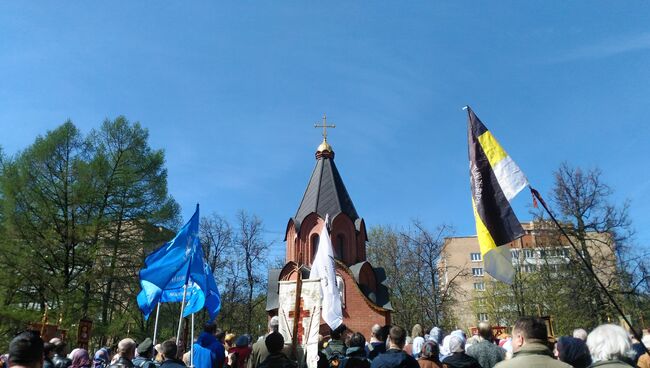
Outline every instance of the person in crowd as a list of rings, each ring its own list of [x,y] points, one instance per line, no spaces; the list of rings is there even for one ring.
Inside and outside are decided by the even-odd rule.
[[[218,335],[223,336],[223,333],[217,328],[216,324],[212,323],[206,323],[203,330],[197,339],[196,344],[211,351],[212,352],[213,366],[217,368],[222,368],[224,364],[225,356],[225,350],[224,346],[221,341],[217,337]]]
[[[447,345],[445,350],[450,352],[450,354],[442,360],[443,367],[448,368],[481,368],[480,364],[472,357],[465,353],[464,346],[465,341],[462,334],[451,334],[445,342]]]
[[[575,368],[588,368],[591,364],[591,357],[589,351],[585,342],[581,339],[569,336],[562,336],[557,340],[556,347],[556,356],[559,360],[568,364]]]
[[[110,365],[109,368],[134,368],[132,361],[135,355],[136,345],[135,341],[130,338],[126,338],[119,341],[117,349],[117,353],[115,362]]]
[[[481,339],[479,335],[474,335],[470,337],[465,341],[465,351],[467,352],[472,345],[477,344],[481,341]]]
[[[342,334],[346,331],[347,327],[343,324],[342,324],[335,329],[331,331],[330,336],[330,340],[327,346],[323,352],[328,362],[329,362],[331,366],[333,361],[339,361],[345,357],[346,351],[346,347],[342,339]]]
[[[467,354],[477,360],[482,368],[492,368],[499,362],[505,359],[505,350],[494,343],[492,328],[490,325],[484,322],[480,322],[478,325],[478,336],[479,342],[471,345],[466,350]]]
[[[593,362],[591,367],[606,366],[609,368],[628,368],[634,365],[635,352],[632,348],[632,343],[626,332],[622,327],[611,324],[604,324],[593,330],[587,337],[587,344]]]
[[[52,338],[49,342],[54,345],[54,355],[52,358],[52,363],[54,364],[54,368],[68,368],[72,363],[71,359],[67,358],[65,354],[66,344],[59,338]]]
[[[54,352],[54,345],[48,342],[47,342],[45,343],[44,344],[44,357],[43,368],[54,368],[54,363],[53,365],[52,359]]]
[[[642,368],[650,368],[650,354],[646,353],[645,353],[638,359],[637,363],[637,367]],[[642,339],[642,343],[646,348],[650,349],[650,335],[644,335]]]
[[[226,351],[235,346],[235,342],[236,336],[234,333],[227,333],[224,338],[224,346],[226,350]]]
[[[44,348],[44,343],[38,334],[32,331],[28,331],[19,334],[11,340],[9,350],[7,362],[8,362],[8,367],[15,368],[40,368],[43,366]]]
[[[366,340],[362,333],[356,332],[349,337],[348,343],[348,347],[346,351],[346,356],[342,359],[340,363],[339,368],[370,368],[370,361],[367,359],[365,350]]]
[[[442,362],[447,357],[451,355],[451,353],[449,350],[449,340],[451,337],[451,335],[447,335],[442,339],[442,343],[439,347],[440,351],[440,361]]]
[[[136,350],[138,357],[134,358],[132,362],[135,367],[140,368],[155,368],[156,366],[153,360],[153,344],[151,338],[147,338],[138,345]]]
[[[246,335],[242,335],[237,338],[235,342],[235,346],[228,350],[229,356],[229,364],[231,368],[245,368],[250,357],[252,349],[249,345],[250,341]]]
[[[279,326],[279,319],[276,315],[269,320],[267,327],[268,332],[263,339],[259,340],[253,344],[250,358],[248,361],[247,368],[257,368],[261,362],[265,360],[270,354],[266,346],[265,337],[274,332],[278,332]]]
[[[163,342],[161,346],[162,354],[163,361],[160,368],[181,368],[186,366],[182,361],[177,359],[178,349],[175,340],[168,340]]]
[[[278,332],[271,332],[266,336],[265,341],[266,348],[269,353],[265,360],[260,363],[258,367],[261,368],[296,368],[298,367],[297,363],[289,359],[282,351],[284,347],[284,337]]]
[[[90,368],[92,364],[88,351],[79,347],[78,349],[73,350],[71,357],[72,362],[70,368]]]
[[[384,353],[386,350],[386,346],[385,337],[382,333],[382,328],[379,324],[374,324],[371,330],[371,336],[370,341],[365,348],[367,357],[371,362],[377,355]]]
[[[384,354],[379,355],[372,361],[371,366],[373,368],[419,368],[419,365],[414,358],[403,351],[403,348],[405,344],[406,336],[406,331],[402,328],[398,326],[392,326],[390,329],[388,338],[389,348]]]
[[[413,341],[412,337],[408,336],[407,336],[405,341],[405,345],[403,349],[406,353],[412,356],[413,356]]]
[[[108,348],[104,347],[101,348],[95,352],[93,359],[93,367],[96,368],[103,368],[108,366],[110,362],[110,352]]]
[[[437,345],[440,346],[444,337],[443,330],[438,327],[434,327],[430,330],[429,335],[429,340],[436,342]]]
[[[419,324],[415,324],[412,329],[411,334],[412,340],[413,338],[412,345],[412,354],[416,360],[418,359],[424,342],[423,333],[423,327]]]
[[[580,339],[586,342],[586,341],[588,334],[586,330],[581,328],[578,328],[573,330],[572,335],[575,338]]]
[[[442,364],[439,359],[439,355],[440,353],[438,344],[434,341],[428,340],[423,345],[419,359],[417,361],[420,367],[421,368],[441,368]]]
[[[512,342],[513,355],[512,359],[501,361],[494,367],[501,368],[533,367],[548,368],[570,368],[571,366],[566,363],[554,359],[553,355],[548,346],[548,334],[546,324],[544,320],[533,317],[521,317],[516,322],[512,331]]]
[[[155,355],[154,359],[154,363],[155,361],[158,367],[159,367],[163,361],[162,354],[162,344],[159,343],[154,346]]]
[[[633,360],[635,367],[637,364],[638,360],[642,355],[646,353],[645,348],[641,342],[637,340],[634,334],[630,334],[628,335],[632,342],[632,349],[634,350],[635,354]]]

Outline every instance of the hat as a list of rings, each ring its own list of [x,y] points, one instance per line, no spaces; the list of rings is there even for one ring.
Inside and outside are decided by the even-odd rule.
[[[137,350],[138,354],[144,354],[150,351],[152,351],[151,350],[153,346],[152,341],[150,338],[146,338],[145,340],[140,343],[137,347]]]
[[[235,345],[238,347],[244,347],[248,345],[249,344],[249,340],[247,336],[245,335],[240,335],[236,340],[236,341]]]
[[[265,339],[265,345],[270,353],[275,353],[279,352],[283,349],[284,345],[284,340],[283,336],[279,333],[277,332],[273,332],[268,335]]]

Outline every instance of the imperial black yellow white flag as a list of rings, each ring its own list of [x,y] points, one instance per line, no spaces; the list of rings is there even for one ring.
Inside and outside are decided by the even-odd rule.
[[[498,280],[511,284],[514,275],[514,271],[511,260],[510,248],[505,245],[524,235],[524,230],[515,215],[510,204],[512,198],[528,185],[527,179],[519,168],[469,107],[467,107],[468,115],[468,128],[470,175],[473,208],[479,244],[484,263],[485,271]]]

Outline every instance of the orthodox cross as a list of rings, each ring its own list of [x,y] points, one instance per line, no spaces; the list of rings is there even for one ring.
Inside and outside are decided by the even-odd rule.
[[[310,310],[304,310],[304,302],[302,297],[300,297],[299,307],[295,309],[299,311],[296,318],[296,311],[289,311],[289,317],[294,319],[294,321],[298,320],[297,329],[297,333],[298,334],[294,333],[295,339],[299,343],[297,344],[302,344],[303,336],[305,332],[303,324],[303,319],[311,316]]]
[[[332,125],[328,125],[327,122],[326,114],[324,112],[322,119],[322,125],[319,125],[318,122],[314,124],[314,127],[317,128],[323,128],[323,132],[322,134],[325,141],[327,137],[327,128],[334,128],[337,126],[333,124]]]

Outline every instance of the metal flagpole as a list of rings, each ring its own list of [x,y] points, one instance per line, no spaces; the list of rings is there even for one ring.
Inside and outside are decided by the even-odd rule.
[[[158,302],[157,305],[156,311],[156,315],[154,327],[153,337],[153,341],[152,343],[154,347],[156,344],[157,331],[159,316],[160,302]]]
[[[194,313],[192,313],[191,316],[191,332],[190,351],[190,367],[193,368],[194,366],[193,362],[194,352]]]
[[[180,337],[181,329],[182,325],[184,308],[186,299],[187,289],[187,283],[182,287],[184,288],[182,301],[180,315],[178,329],[176,339],[176,344],[178,345]]]
[[[608,291],[603,283],[598,277],[581,252],[559,223],[537,190],[529,186],[529,188],[533,196],[539,201],[550,217],[551,219],[571,245],[584,264],[585,268],[586,268],[608,298],[617,311],[630,328],[635,338],[639,341],[641,341],[641,337],[636,329],[632,327],[632,325],[616,301]],[[647,353],[650,354],[650,349],[643,344],[642,345]]]

